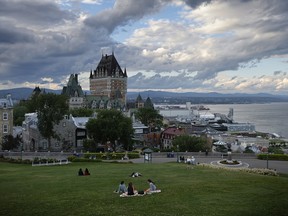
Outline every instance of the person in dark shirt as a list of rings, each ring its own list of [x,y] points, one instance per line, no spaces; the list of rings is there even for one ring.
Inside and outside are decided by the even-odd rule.
[[[83,176],[84,175],[81,167],[78,172],[78,173],[79,176]]]
[[[134,187],[132,183],[133,182],[129,182],[127,190],[127,195],[135,195],[137,192]]]

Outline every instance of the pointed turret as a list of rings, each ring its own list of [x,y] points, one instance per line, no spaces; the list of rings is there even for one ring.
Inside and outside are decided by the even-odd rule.
[[[90,79],[94,78],[93,77],[92,68],[90,71]]]

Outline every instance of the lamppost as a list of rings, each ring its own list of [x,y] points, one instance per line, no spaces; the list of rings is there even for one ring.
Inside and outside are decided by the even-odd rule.
[[[177,145],[177,150],[176,148],[177,154],[177,162],[179,162],[179,154],[178,156],[179,149],[179,145]]]
[[[266,160],[267,162],[267,167],[265,168],[269,169],[269,151],[267,150]]]
[[[22,141],[20,145],[21,147],[21,160],[22,162],[23,150],[23,144]]]

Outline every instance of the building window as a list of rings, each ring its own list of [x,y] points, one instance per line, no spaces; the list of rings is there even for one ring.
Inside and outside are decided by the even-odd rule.
[[[5,112],[3,114],[3,120],[8,120],[8,114],[9,113]]]
[[[47,149],[48,145],[47,141],[44,141],[43,144],[43,149]]]
[[[8,126],[9,125],[5,124],[3,126],[3,133],[8,133]]]
[[[7,108],[7,105],[4,101],[3,106],[3,108]]]

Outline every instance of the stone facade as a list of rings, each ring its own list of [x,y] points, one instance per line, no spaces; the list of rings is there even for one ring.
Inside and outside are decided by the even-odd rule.
[[[0,98],[0,126],[1,126],[0,130],[0,134],[1,146],[2,144],[2,140],[4,136],[9,135],[13,135],[13,102],[10,94],[9,94],[5,97],[7,98]]]
[[[83,142],[87,137],[86,127],[85,126],[89,119],[88,117],[81,117],[65,116],[63,120],[61,120],[59,124],[54,126],[54,130],[56,131],[59,136],[59,139],[51,139],[51,145],[50,150],[48,144],[48,140],[41,136],[37,126],[38,119],[36,113],[29,113],[25,115],[25,119],[22,126],[23,130],[22,132],[23,142],[23,151],[45,151],[49,150],[54,151],[60,151],[81,150],[83,146]]]
[[[127,73],[125,68],[124,73],[112,52],[112,55],[103,55],[95,70],[90,70],[90,89],[91,97],[89,94],[86,99],[91,102],[89,105],[93,105],[104,107],[118,108],[123,109],[126,105],[127,83]]]
[[[65,85],[62,90],[62,95],[66,95],[69,99],[69,107],[70,109],[79,108],[85,107],[84,94],[81,86],[78,82],[78,74],[71,74],[69,80],[66,87]]]

